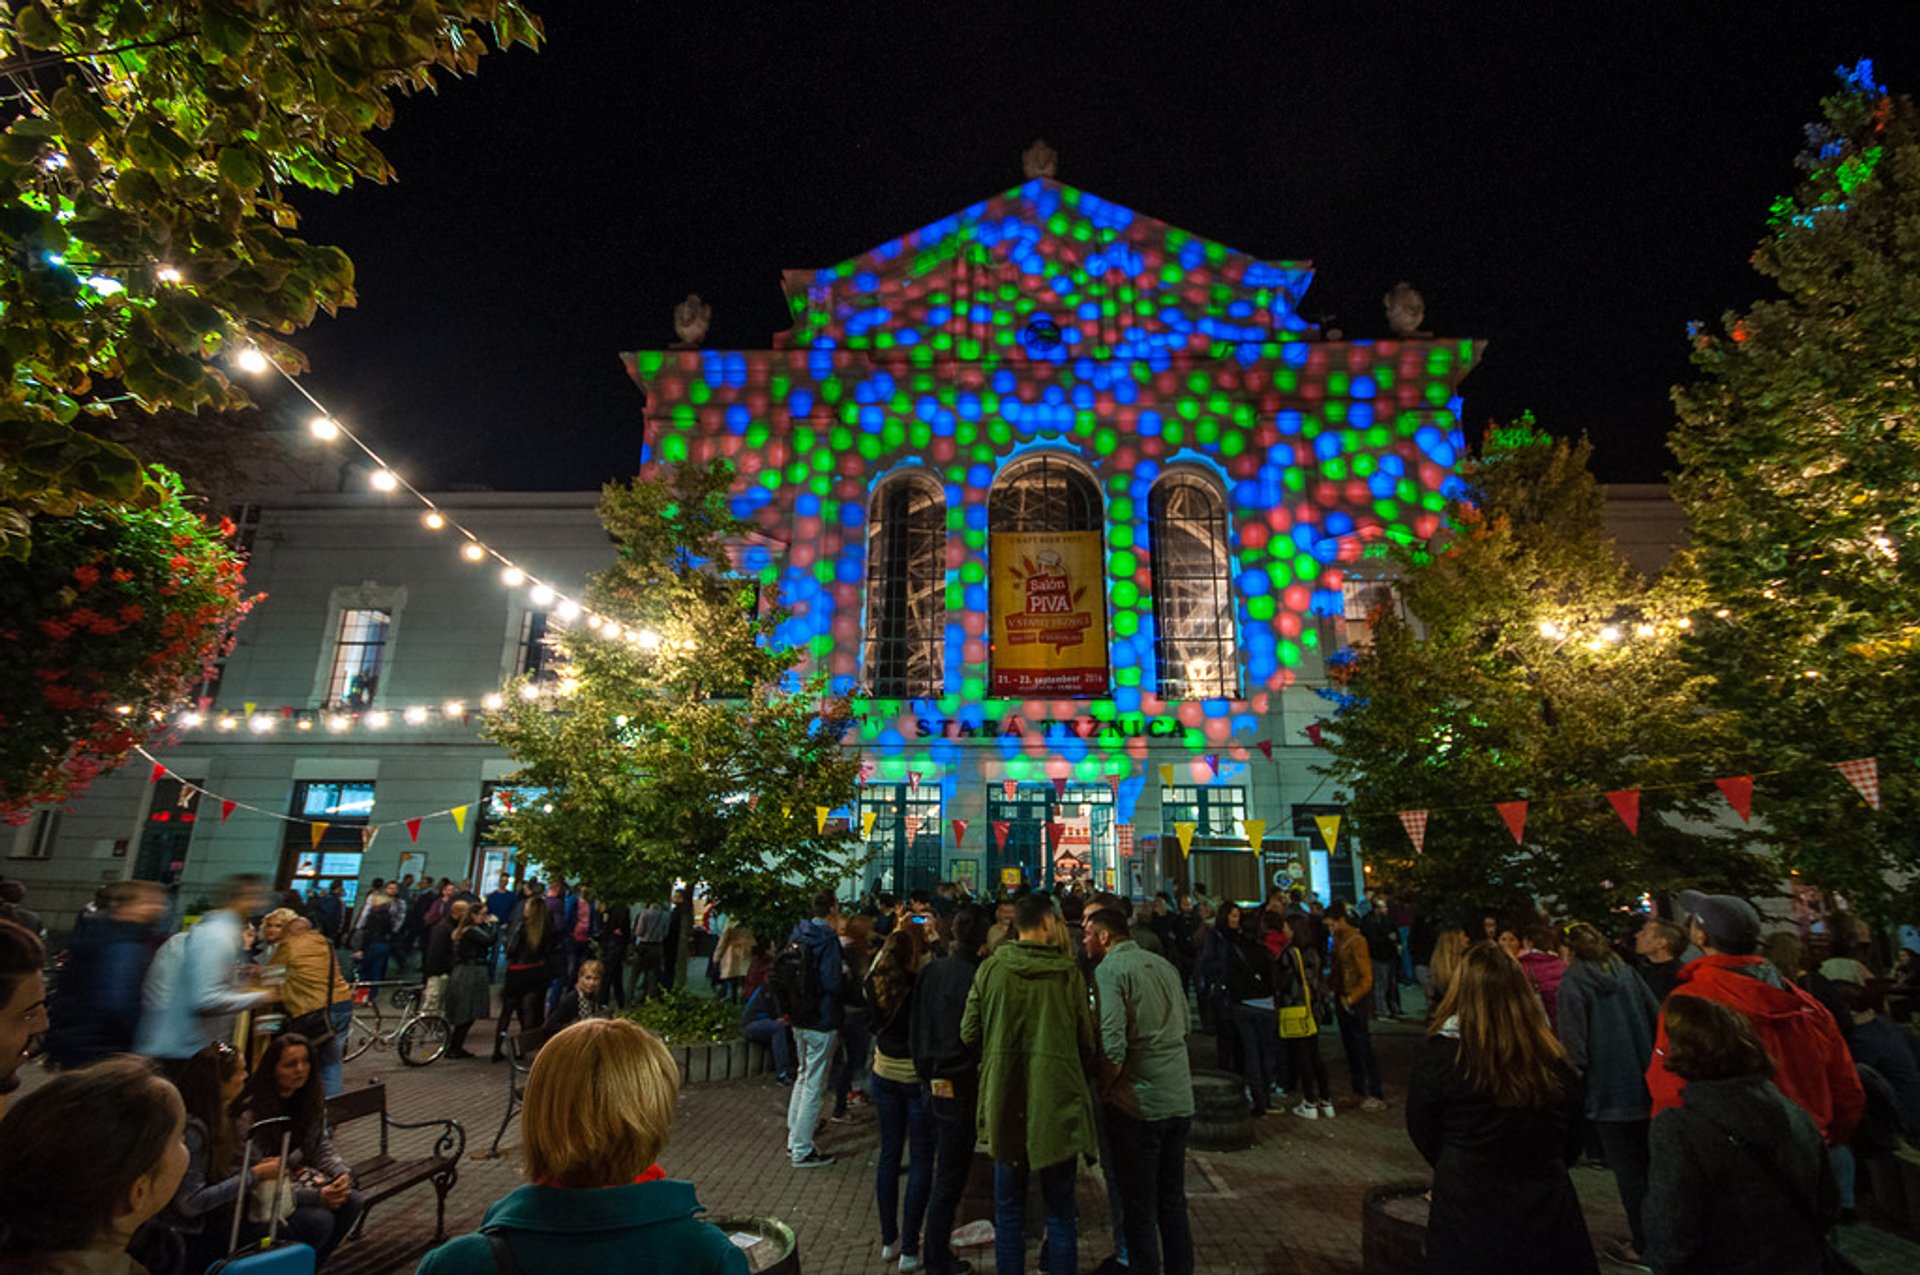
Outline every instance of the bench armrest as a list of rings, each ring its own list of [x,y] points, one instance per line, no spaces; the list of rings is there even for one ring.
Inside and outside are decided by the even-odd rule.
[[[391,1119],[383,1111],[383,1147],[385,1140],[385,1131],[389,1129],[426,1129],[439,1128],[441,1132],[433,1147],[433,1155],[457,1161],[464,1155],[466,1137],[463,1126],[457,1121],[452,1119],[431,1120],[423,1122],[403,1122]]]

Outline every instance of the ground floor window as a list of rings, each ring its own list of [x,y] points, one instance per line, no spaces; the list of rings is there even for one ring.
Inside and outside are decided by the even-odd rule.
[[[871,889],[902,895],[916,889],[931,890],[940,878],[943,831],[942,789],[936,784],[869,783],[862,785],[859,800],[860,827],[866,828],[868,813],[873,816],[865,841],[873,856],[865,870]]]
[[[342,883],[347,904],[356,901],[365,849],[364,831],[370,821],[375,789],[373,781],[298,781],[295,785],[284,836],[277,888],[295,888],[304,896],[327,892],[335,880]]]
[[[1069,783],[1058,789],[1052,781],[1022,782],[1006,780],[991,782],[988,789],[988,838],[985,844],[987,872],[979,887],[989,892],[1023,883],[1035,885],[1081,883],[1083,889],[1108,890],[1115,887],[1120,850],[1113,790],[1109,786]]]
[[[154,881],[164,886],[171,886],[180,879],[186,863],[197,822],[200,791],[195,783],[181,780],[168,775],[154,783],[151,802],[141,833],[133,874],[134,879]]]
[[[540,865],[522,861],[516,845],[501,838],[500,825],[507,815],[544,800],[545,788],[486,781],[482,786],[478,817],[475,822],[475,842],[471,868],[475,892],[483,896],[495,888],[502,873],[511,878],[511,888],[517,889],[526,879],[549,880],[548,875]]]

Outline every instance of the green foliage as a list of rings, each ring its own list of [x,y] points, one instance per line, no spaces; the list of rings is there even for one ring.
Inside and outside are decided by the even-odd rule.
[[[1334,698],[1342,706],[1324,734],[1333,762],[1323,769],[1350,794],[1353,821],[1380,875],[1438,906],[1493,905],[1550,897],[1571,914],[1595,918],[1648,890],[1662,892],[1690,885],[1743,885],[1766,875],[1765,864],[1742,850],[1739,836],[1697,823],[1717,810],[1712,780],[1728,753],[1723,723],[1700,712],[1701,682],[1675,657],[1701,601],[1696,588],[1679,579],[1648,583],[1618,556],[1602,525],[1602,496],[1588,469],[1590,446],[1549,439],[1526,418],[1491,433],[1479,456],[1461,468],[1474,497],[1450,505],[1448,526],[1433,544],[1398,548],[1404,598],[1418,628],[1387,611],[1376,618],[1371,647],[1356,653]],[[1639,837],[1631,836],[1602,793],[1644,787]],[[1516,846],[1493,802],[1531,800],[1524,846]],[[1430,810],[1425,854],[1415,856],[1396,812]]]
[[[187,507],[174,476],[158,469],[143,477],[145,498],[118,508],[95,504],[65,518],[43,517],[31,523],[33,553],[0,573],[0,817],[18,819],[35,804],[67,800],[157,732],[155,716],[185,699],[208,665],[222,653],[233,629],[253,601],[242,596],[242,560],[227,541],[234,529],[224,518],[216,529]]]
[[[700,1044],[734,1039],[739,1036],[740,1008],[731,1003],[699,998],[679,989],[665,989],[657,996],[627,1010],[622,1016],[641,1025],[671,1044]]]
[[[1694,330],[1694,381],[1674,391],[1680,420],[1671,445],[1681,464],[1673,490],[1690,517],[1694,566],[1722,609],[1704,620],[1688,655],[1711,680],[1714,704],[1737,720],[1753,768],[1779,772],[1756,786],[1755,811],[1805,878],[1869,904],[1888,899],[1887,874],[1920,866],[1913,834],[1920,735],[1920,383],[1914,361],[1920,342],[1920,117],[1910,99],[1889,97],[1865,64],[1842,71],[1842,90],[1823,101],[1823,122],[1810,127],[1799,186],[1773,205],[1769,232],[1752,259],[1781,295],[1724,317],[1720,333]],[[1879,757],[1884,808],[1876,814],[1826,763],[1867,756]]]
[[[610,898],[664,901],[679,881],[702,884],[725,914],[763,934],[785,933],[815,888],[837,884],[860,863],[854,842],[818,833],[814,809],[846,807],[855,797],[858,763],[840,743],[851,724],[846,703],[828,699],[824,677],[799,683],[796,652],[776,640],[785,611],[758,601],[755,585],[727,572],[728,547],[750,533],[727,509],[731,470],[718,461],[712,467],[685,466],[658,481],[639,480],[606,488],[599,513],[620,550],[617,562],[590,583],[586,605],[613,624],[577,625],[565,634],[564,712],[513,694],[505,711],[487,717],[487,732],[522,763],[515,781],[548,789],[547,799],[508,816],[502,835],[533,860]]]
[[[298,237],[294,190],[340,191],[358,180],[386,181],[393,169],[367,135],[393,120],[392,94],[433,88],[437,73],[470,74],[484,50],[483,30],[500,46],[539,43],[539,22],[511,0],[421,0],[406,4],[342,4],[324,0],[77,0],[15,5],[0,21],[0,52],[25,94],[13,103],[20,113],[0,134],[0,513],[0,554],[24,555],[33,516],[71,514],[87,501],[154,499],[131,450],[88,429],[129,397],[145,409],[243,406],[247,400],[210,359],[236,343],[253,342],[284,367],[298,367],[300,355],[274,338],[353,301],[353,266],[342,251]]]

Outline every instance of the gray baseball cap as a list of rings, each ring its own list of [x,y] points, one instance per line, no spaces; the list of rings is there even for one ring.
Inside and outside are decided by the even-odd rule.
[[[1752,945],[1758,941],[1761,931],[1761,919],[1756,909],[1746,900],[1737,896],[1686,890],[1679,893],[1677,901],[1682,914],[1697,920],[1712,946],[1719,949]]]

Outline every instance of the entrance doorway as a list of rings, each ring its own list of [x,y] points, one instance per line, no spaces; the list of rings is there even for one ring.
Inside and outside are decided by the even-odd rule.
[[[1059,792],[1051,781],[1018,782],[1009,791],[1006,781],[997,781],[988,787],[989,835],[987,845],[988,872],[983,887],[992,892],[1013,881],[1006,873],[1018,871],[1017,882],[1037,887],[1079,881],[1085,890],[1115,889],[1117,850],[1116,817],[1113,790],[1107,786],[1069,783]],[[1057,842],[1048,844],[1048,824],[1058,824]],[[998,824],[1008,825],[1003,843],[999,835]]]

